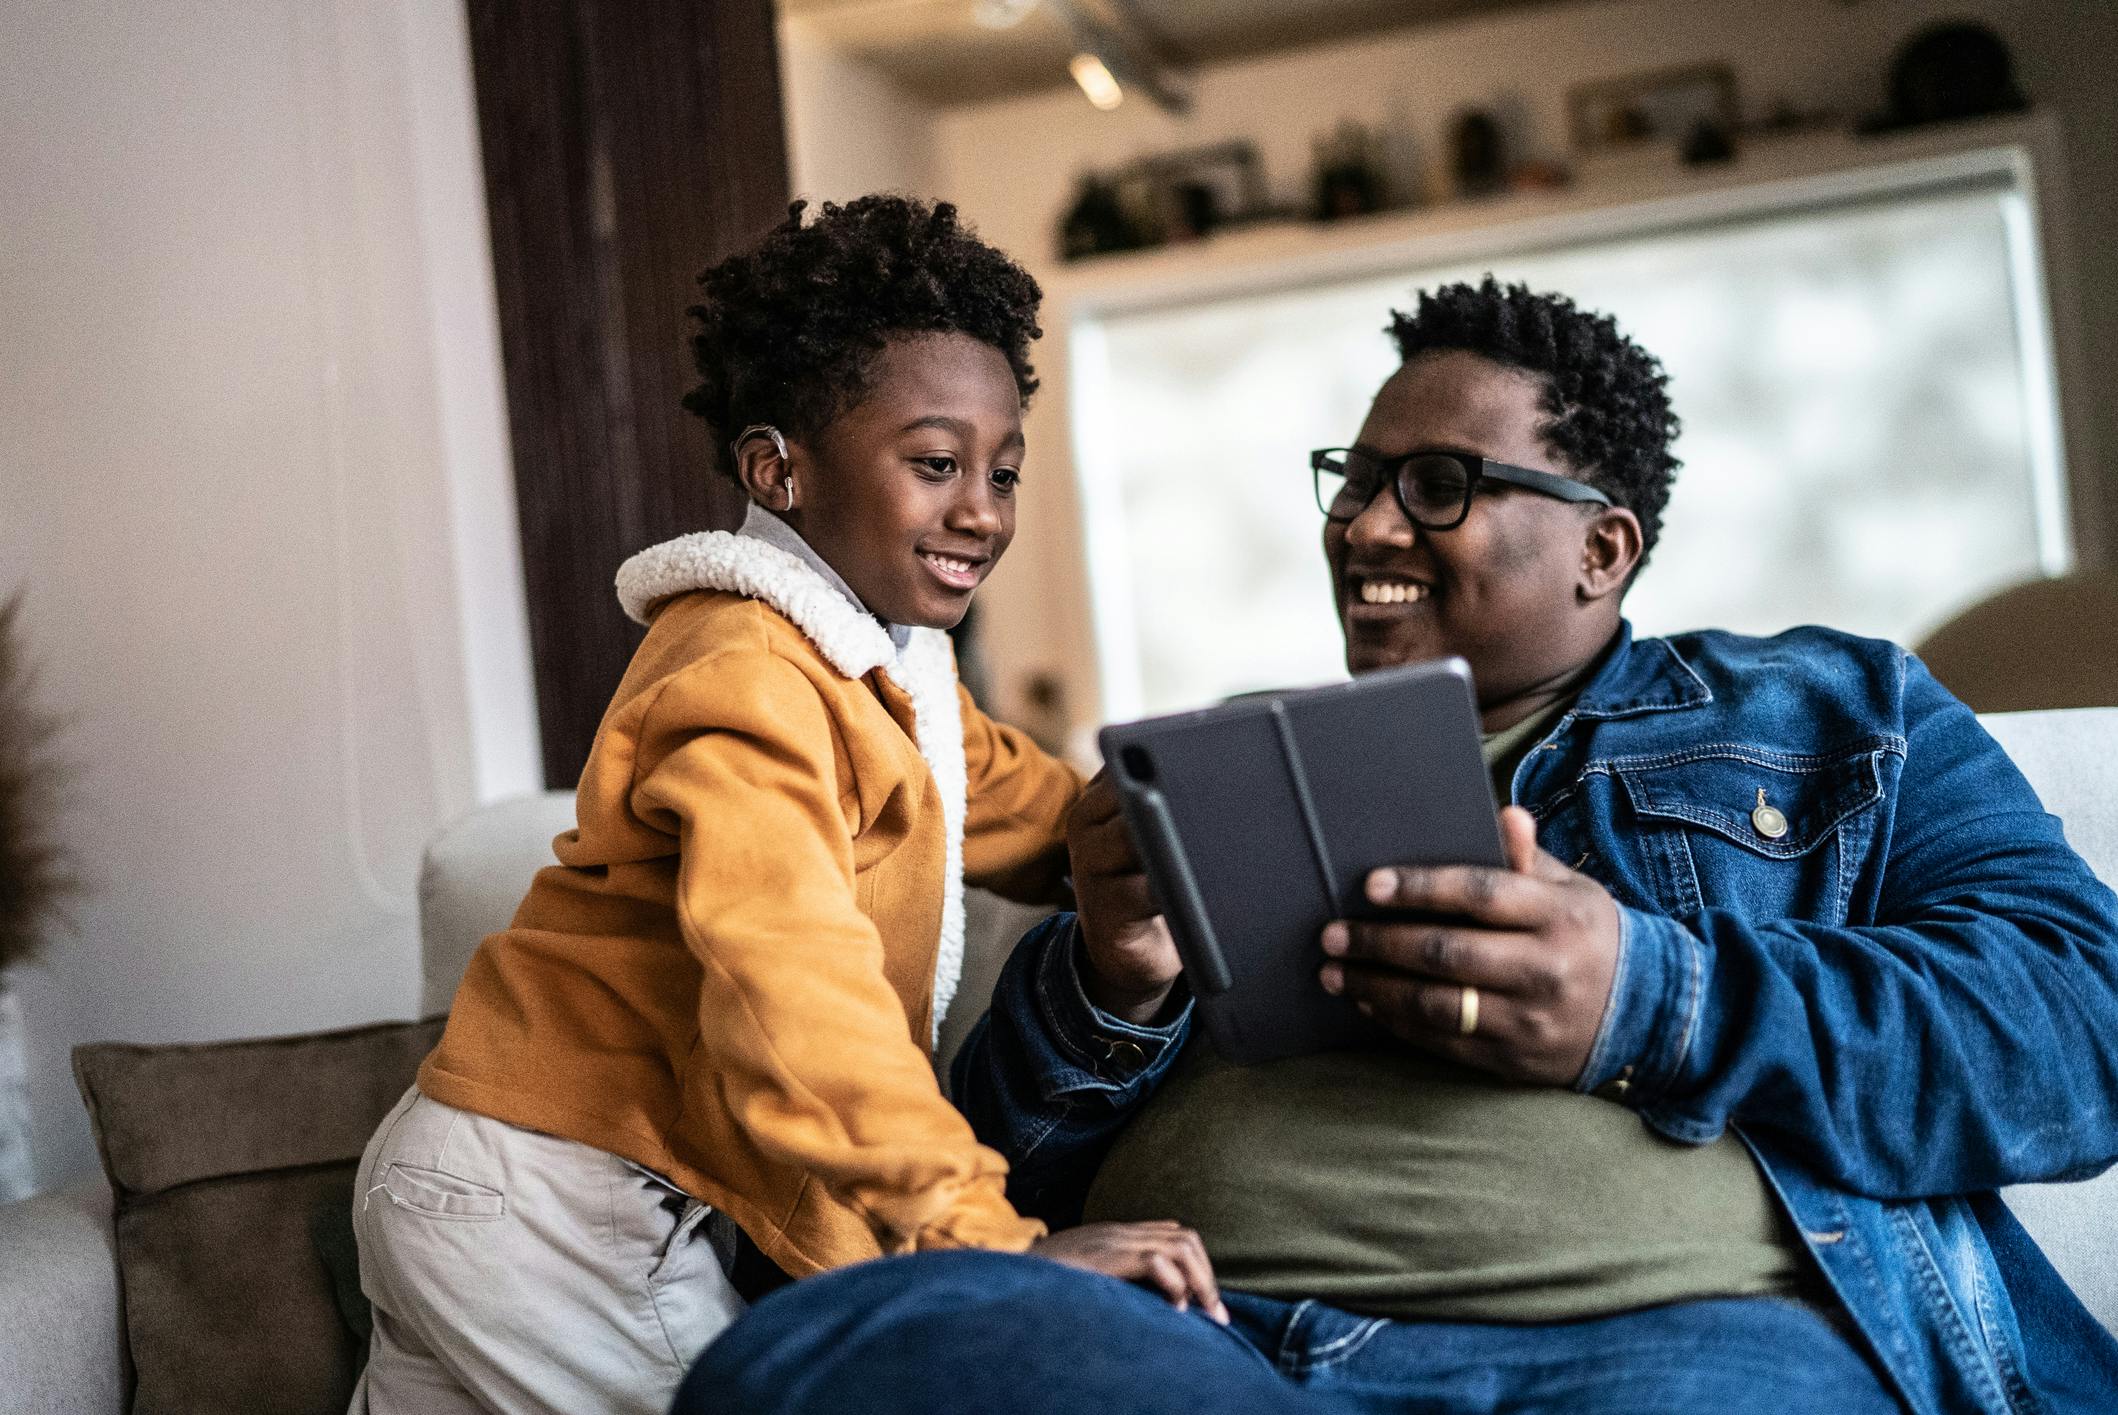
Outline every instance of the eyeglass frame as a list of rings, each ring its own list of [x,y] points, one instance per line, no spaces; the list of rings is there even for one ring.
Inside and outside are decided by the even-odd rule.
[[[1346,524],[1356,519],[1374,500],[1373,492],[1351,516],[1334,516],[1322,495],[1321,477],[1328,472],[1346,481],[1345,472],[1327,469],[1323,459],[1334,454],[1355,454],[1372,462],[1390,487],[1406,518],[1421,529],[1438,532],[1456,529],[1466,521],[1481,482],[1491,481],[1528,490],[1565,502],[1610,507],[1615,504],[1607,493],[1579,479],[1497,461],[1478,454],[1443,448],[1420,449],[1395,457],[1378,457],[1358,447],[1317,448],[1310,453],[1313,495],[1327,522]],[[1466,473],[1465,492],[1456,517],[1444,523],[1431,523],[1414,512],[1404,487],[1403,471],[1416,460],[1435,456],[1456,462]]]

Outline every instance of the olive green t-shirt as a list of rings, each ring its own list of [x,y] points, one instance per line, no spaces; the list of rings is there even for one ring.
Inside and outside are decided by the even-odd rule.
[[[1701,1147],[1668,1141],[1619,1104],[1559,1088],[1514,1083],[1401,1046],[1342,1050],[1243,1068],[1221,1060],[1197,1029],[1171,1074],[1116,1141],[1087,1198],[1087,1220],[1177,1219],[1199,1231],[1224,1286],[1289,1300],[1314,1298],[1351,1311],[1405,1320],[1554,1321],[1588,1318],[1675,1300],[1720,1296],[1803,1294],[1808,1262],[1750,1153],[1733,1134]],[[1501,782],[1564,709],[1565,704],[1486,740],[1487,761]]]

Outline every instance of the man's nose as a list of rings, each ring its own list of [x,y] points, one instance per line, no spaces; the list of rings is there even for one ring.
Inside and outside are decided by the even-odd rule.
[[[1415,534],[1415,528],[1404,513],[1391,486],[1385,482],[1347,526],[1346,535],[1348,543],[1356,546],[1379,545],[1404,547],[1412,544]]]

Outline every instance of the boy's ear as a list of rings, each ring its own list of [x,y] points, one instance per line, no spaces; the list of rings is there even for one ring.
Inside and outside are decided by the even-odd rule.
[[[798,491],[794,483],[792,463],[784,440],[776,431],[762,430],[742,439],[733,449],[737,479],[753,501],[769,510],[783,512],[793,509]]]
[[[1600,510],[1585,527],[1582,564],[1577,593],[1584,602],[1597,601],[1624,589],[1642,556],[1644,539],[1640,523],[1633,512],[1620,506]]]

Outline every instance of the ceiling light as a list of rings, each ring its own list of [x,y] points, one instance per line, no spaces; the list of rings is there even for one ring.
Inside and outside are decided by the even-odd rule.
[[[978,0],[973,9],[973,20],[981,27],[993,30],[1005,30],[1015,27],[1039,4],[1041,0]]]
[[[1123,92],[1114,76],[1101,58],[1090,52],[1076,53],[1068,65],[1070,73],[1090,103],[1099,110],[1107,111],[1117,108],[1123,100]]]
[[[1041,0],[1043,12],[1060,21],[1070,36],[1074,56],[1068,68],[1092,105],[1105,110],[1118,106],[1127,91],[1142,93],[1162,110],[1179,115],[1189,109],[1189,97],[1156,38],[1143,28],[1130,9],[1135,0]]]

